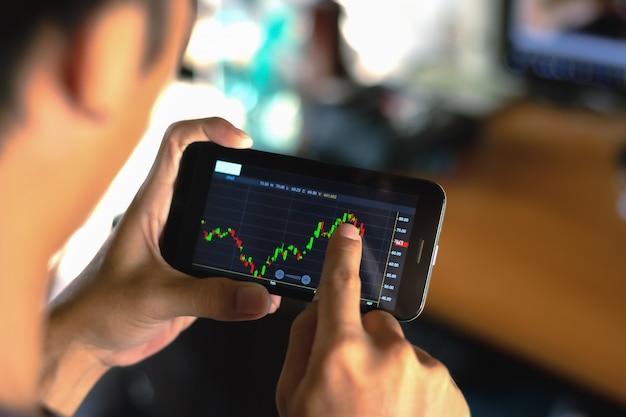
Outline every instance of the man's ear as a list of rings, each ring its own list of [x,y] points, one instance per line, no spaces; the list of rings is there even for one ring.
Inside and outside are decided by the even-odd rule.
[[[141,73],[145,52],[147,13],[136,2],[112,2],[96,12],[87,20],[69,43],[66,51],[63,72],[63,82],[70,99],[79,110],[96,117],[106,117],[117,110],[120,104],[132,99],[133,87]]]

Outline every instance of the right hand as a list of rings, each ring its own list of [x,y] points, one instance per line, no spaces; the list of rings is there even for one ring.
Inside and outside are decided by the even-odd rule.
[[[277,407],[282,417],[335,416],[381,417],[386,416],[456,417],[469,416],[469,409],[462,394],[450,376],[444,365],[407,341],[399,324],[394,317],[384,311],[374,311],[360,317],[360,286],[359,269],[362,249],[360,236],[354,226],[346,224],[337,229],[330,240],[320,284],[315,299],[293,323],[286,359],[277,387]]]

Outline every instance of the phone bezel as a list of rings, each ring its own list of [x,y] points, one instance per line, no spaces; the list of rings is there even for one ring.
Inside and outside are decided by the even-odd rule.
[[[217,159],[227,159],[250,165],[311,177],[311,172],[315,173],[315,177],[352,185],[360,185],[417,196],[416,212],[409,241],[408,258],[402,272],[394,311],[390,311],[398,320],[407,321],[416,318],[423,309],[428,289],[445,209],[446,199],[444,190],[437,184],[429,180],[325,163],[313,160],[249,149],[241,150],[226,148],[211,142],[197,142],[189,145],[183,153],[174,189],[170,210],[161,241],[161,253],[165,260],[176,269],[199,278],[207,276],[191,266],[197,238],[198,226],[209,192],[209,186],[213,173],[213,168]],[[312,293],[294,288],[270,285],[262,282],[271,293],[306,300],[312,299]],[[222,274],[230,278],[241,279],[238,275]]]

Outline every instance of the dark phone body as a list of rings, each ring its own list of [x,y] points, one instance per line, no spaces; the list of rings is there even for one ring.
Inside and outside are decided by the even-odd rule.
[[[209,142],[193,143],[184,151],[161,246],[162,255],[174,268],[197,277],[221,276],[262,283],[273,293],[311,301],[320,278],[327,242],[338,225],[348,222],[356,225],[363,238],[363,257],[361,265],[362,305],[364,310],[380,308],[389,311],[400,320],[411,320],[418,316],[424,304],[445,208],[445,193],[439,185],[429,181],[322,163],[305,159],[252,150],[232,150]]]

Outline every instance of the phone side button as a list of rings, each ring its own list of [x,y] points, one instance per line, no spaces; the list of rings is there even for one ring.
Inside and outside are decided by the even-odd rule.
[[[436,245],[433,257],[432,265],[435,266],[437,258],[439,247],[439,245]]]
[[[418,265],[421,261],[422,255],[425,242],[423,239],[420,239],[417,253],[416,262]]]

